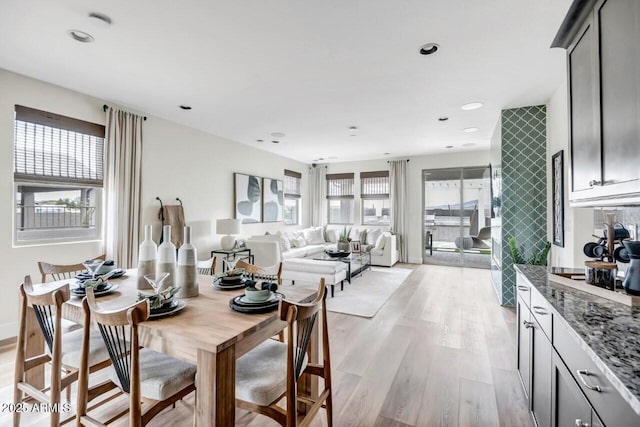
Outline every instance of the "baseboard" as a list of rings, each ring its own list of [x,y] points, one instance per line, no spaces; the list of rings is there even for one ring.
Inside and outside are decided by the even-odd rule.
[[[10,322],[8,323],[0,324],[0,343],[7,339],[11,338],[16,337],[18,329],[18,322]]]
[[[422,258],[420,257],[409,257],[408,259],[408,263],[413,264],[422,264],[423,262]]]

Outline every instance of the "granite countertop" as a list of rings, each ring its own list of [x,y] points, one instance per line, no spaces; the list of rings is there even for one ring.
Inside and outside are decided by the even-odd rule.
[[[547,268],[539,266],[517,265],[516,270],[523,274],[529,281],[548,301],[557,313],[582,341],[582,347],[632,408],[640,415],[640,307],[630,307],[601,297],[577,290],[549,280]]]

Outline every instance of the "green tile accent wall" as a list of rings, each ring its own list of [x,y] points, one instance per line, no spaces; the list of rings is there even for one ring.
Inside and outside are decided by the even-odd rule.
[[[547,240],[546,142],[546,105],[503,110],[501,116],[501,205],[501,227],[501,282],[497,290],[502,305],[515,306],[516,294],[515,290],[516,278],[508,248],[507,238],[515,235],[518,247],[523,247],[527,255],[533,250],[537,251],[543,248]]]

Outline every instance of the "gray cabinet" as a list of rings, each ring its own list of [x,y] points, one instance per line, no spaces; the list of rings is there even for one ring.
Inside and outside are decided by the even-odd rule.
[[[554,427],[559,427],[578,426],[587,427],[591,426],[592,410],[588,402],[583,395],[579,387],[558,355],[554,351],[552,361],[552,420],[551,425]]]
[[[530,331],[533,326],[533,322],[531,322],[531,314],[528,307],[524,303],[522,298],[518,295],[517,302],[517,313],[518,333],[517,366],[518,372],[520,376],[526,396],[530,397],[531,363],[531,335]]]
[[[566,19],[559,33],[569,34],[572,38],[553,45],[567,48],[568,87],[570,126],[570,156],[571,174],[570,199],[573,206],[595,206],[640,203],[640,43],[640,3],[636,0],[600,0],[596,2],[577,0],[573,4],[580,4],[589,11],[574,12],[573,19]],[[565,27],[571,25],[577,28],[567,32]]]
[[[530,403],[531,410],[538,427],[546,427],[550,426],[551,418],[551,397],[550,393],[551,387],[552,345],[538,322],[534,318],[534,324],[532,330],[532,352],[531,369],[532,373]]]

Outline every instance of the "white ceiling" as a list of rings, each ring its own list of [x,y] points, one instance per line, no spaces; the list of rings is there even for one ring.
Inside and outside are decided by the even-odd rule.
[[[341,161],[381,158],[387,151],[391,157],[461,150],[486,149],[502,108],[545,103],[564,79],[564,50],[548,48],[571,0],[231,0],[111,0],[0,0],[0,67],[126,106],[308,163],[320,158]],[[95,36],[95,43],[81,45],[66,34],[69,29],[85,30]],[[105,29],[87,17],[91,11],[107,14],[114,23]],[[441,51],[433,56],[418,55],[419,46],[428,42],[440,43]],[[473,111],[461,111],[461,104],[482,100],[486,107]],[[481,129],[469,135],[461,130],[472,126]],[[349,125],[358,126],[357,137],[350,136]],[[286,132],[285,138],[271,138],[271,132]],[[189,112],[178,109],[180,103],[193,106]],[[448,122],[438,122],[439,115],[451,117]]]

